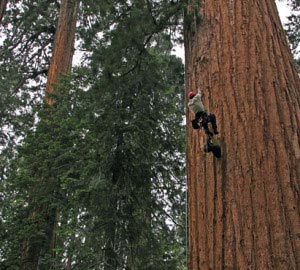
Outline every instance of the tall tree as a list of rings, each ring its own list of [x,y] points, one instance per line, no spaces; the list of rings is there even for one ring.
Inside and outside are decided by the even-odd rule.
[[[1,247],[2,260],[8,265],[18,266],[21,254],[27,268],[35,268],[38,259],[38,268],[81,269],[176,269],[183,265],[184,248],[178,246],[175,228],[179,227],[176,222],[183,206],[183,158],[182,105],[179,101],[182,96],[182,64],[175,56],[169,56],[171,47],[169,35],[163,32],[180,8],[172,3],[169,9],[168,1],[155,2],[147,1],[119,1],[116,5],[111,1],[83,1],[81,10],[89,14],[82,14],[81,29],[84,47],[90,52],[70,85],[66,76],[59,82],[55,79],[48,89],[46,110],[42,110],[37,127],[27,135],[23,146],[18,149],[18,158],[9,177],[5,203],[5,223],[1,232],[5,240]],[[23,242],[23,254],[15,252]],[[135,23],[142,17],[148,19],[142,24]],[[55,224],[55,246],[53,250],[53,232]]]
[[[53,199],[53,194],[56,193],[59,186],[56,186],[57,179],[48,171],[45,174],[37,172],[35,178],[39,183],[32,187],[31,194],[35,192],[39,193],[39,200],[36,197],[30,198],[28,218],[32,224],[36,223],[41,233],[34,236],[32,236],[23,243],[22,252],[22,262],[21,269],[38,269],[38,267],[48,269],[50,266],[49,261],[44,258],[53,252],[55,235],[54,229],[56,224],[57,208],[51,203]],[[46,88],[46,94],[50,94],[54,93],[53,84],[57,83],[60,75],[64,75],[71,69],[74,47],[75,33],[78,9],[78,0],[65,0],[61,2],[57,30],[55,36],[53,54],[48,73],[48,78]],[[47,126],[51,128],[52,119],[51,114],[48,115],[44,114],[40,125],[43,127]],[[53,103],[53,99],[46,95],[46,103],[51,106]],[[52,187],[49,189],[43,187],[48,185]],[[47,132],[44,128],[42,131]]]
[[[300,213],[299,209],[300,149],[299,141],[300,137],[300,81],[276,8],[275,1],[267,0],[260,1],[248,0],[227,1],[215,0],[191,1],[186,12],[185,31],[186,67],[186,90],[203,90],[205,103],[210,111],[216,114],[220,131],[219,137],[223,153],[222,158],[218,160],[203,152],[204,135],[191,129],[190,121],[193,116],[188,111],[187,152],[189,224],[189,269],[300,269],[300,263]]]
[[[180,70],[180,65],[173,59],[157,53],[161,50],[165,55],[167,49],[151,49],[151,37],[158,36],[164,25],[158,20],[154,25],[149,7],[143,1],[134,1],[130,4],[111,7],[113,13],[119,20],[113,21],[114,27],[103,35],[94,33],[92,37],[85,35],[85,47],[93,49],[90,65],[92,74],[89,85],[93,85],[89,92],[93,97],[93,103],[84,111],[88,112],[92,107],[91,116],[95,119],[92,126],[88,128],[90,135],[93,134],[95,140],[91,143],[92,151],[98,153],[94,161],[97,166],[93,177],[97,183],[95,190],[91,190],[93,201],[96,203],[91,204],[91,196],[84,203],[88,205],[85,216],[91,216],[86,227],[90,232],[83,248],[93,250],[89,257],[89,261],[80,254],[74,254],[75,259],[80,267],[87,267],[94,262],[103,265],[103,269],[122,269],[128,267],[132,269],[155,269],[159,265],[160,269],[171,268],[177,263],[174,256],[168,252],[170,247],[163,248],[165,239],[171,239],[170,231],[165,224],[165,216],[163,209],[165,202],[160,202],[152,196],[165,188],[161,175],[165,175],[168,170],[177,166],[179,155],[165,167],[159,166],[160,162],[165,163],[157,150],[157,145],[153,140],[154,136],[161,142],[160,153],[165,147],[172,151],[180,145],[173,141],[175,126],[171,130],[165,126],[170,120],[173,124],[181,121],[180,114],[174,115],[173,98],[170,94],[175,94],[170,83],[180,80],[180,76],[173,77],[172,74]],[[145,18],[145,22],[141,26],[135,23],[141,17]],[[96,24],[93,31],[97,31],[100,23],[96,20],[90,20]],[[167,144],[163,144],[165,133],[169,134]],[[167,182],[172,188],[179,178],[173,181]],[[158,217],[155,222],[150,220],[154,215]],[[124,10],[121,17],[116,10]],[[91,179],[87,177],[86,182],[90,183]],[[158,6],[152,10],[158,12]],[[151,181],[158,182],[152,186]],[[163,95],[169,95],[167,100]],[[166,132],[161,132],[162,127]],[[163,43],[163,37],[159,43]],[[157,165],[152,165],[156,161]]]
[[[1,173],[0,177],[1,207],[1,225],[4,225],[1,235],[2,242],[1,247],[1,262],[6,261],[3,267],[8,265],[12,267],[16,264],[20,265],[20,252],[21,241],[11,249],[6,244],[13,243],[12,239],[17,239],[18,233],[16,229],[9,237],[7,229],[7,212],[4,210],[6,205],[13,205],[13,200],[9,202],[9,195],[8,186],[11,184],[8,176],[12,173],[11,166],[17,154],[16,145],[20,143],[25,135],[34,124],[34,116],[36,112],[36,105],[40,99],[41,90],[49,62],[48,59],[50,48],[53,41],[55,20],[57,16],[57,7],[51,3],[43,1],[34,1],[8,1],[6,13],[3,18],[0,30],[1,34],[1,59],[0,78],[1,92],[0,113],[1,117],[0,122],[0,145]],[[19,223],[15,219],[11,224],[10,229]],[[24,220],[27,215],[21,215],[20,219]],[[7,260],[7,254],[14,254]],[[4,256],[3,249],[6,253]]]

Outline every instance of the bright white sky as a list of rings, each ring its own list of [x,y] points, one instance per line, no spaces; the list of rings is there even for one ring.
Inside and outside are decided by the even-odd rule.
[[[290,9],[287,5],[286,0],[280,0],[282,1],[276,0],[277,8],[279,12],[279,14],[281,18],[281,20],[283,24],[287,22],[286,16],[287,17],[290,13]]]

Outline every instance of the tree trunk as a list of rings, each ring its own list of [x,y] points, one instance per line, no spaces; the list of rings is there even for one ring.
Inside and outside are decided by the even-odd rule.
[[[66,74],[71,70],[74,48],[75,34],[79,0],[63,0],[61,6],[59,16],[57,31],[55,36],[54,47],[52,58],[48,73],[48,78],[46,88],[46,94],[49,94],[53,93],[53,85],[59,80],[59,75]],[[54,101],[46,95],[46,102],[51,105]]]
[[[48,74],[48,79],[46,88],[46,102],[50,105],[54,103],[51,97],[47,97],[47,94],[53,93],[53,84],[56,83],[60,74],[65,74],[71,69],[74,46],[77,14],[78,12],[78,0],[63,0],[61,4],[57,30],[54,43],[54,48],[51,62]],[[23,243],[21,269],[23,270],[46,269],[50,269],[51,265],[48,261],[44,262],[40,262],[40,259],[49,253],[53,258],[53,252],[55,237],[55,232],[57,209],[53,208],[49,208],[47,204],[39,205],[35,205],[38,203],[32,203],[32,209],[33,209],[29,215],[29,220],[42,220],[42,224],[46,224],[43,229],[44,235],[35,235]],[[52,185],[55,181],[48,179],[49,183],[44,178],[44,185]],[[45,198],[47,196],[52,196],[52,194],[45,194]]]
[[[6,10],[7,2],[9,1],[5,0],[0,0],[0,21],[1,23],[4,14]]]
[[[222,155],[220,159],[213,158],[212,154],[203,152],[205,134],[192,129],[190,121],[193,117],[192,113],[187,112],[188,134],[187,157],[189,221],[189,269],[279,269],[300,269],[300,148],[299,144],[300,130],[300,82],[290,50],[273,0],[227,0],[202,0],[201,5],[190,4],[187,10],[185,20],[186,78],[187,91],[202,88],[204,95],[204,101],[209,111],[216,114],[219,126]]]
[[[0,0],[0,24],[2,21],[2,19],[6,9],[7,1],[8,0]]]
[[[42,258],[47,254],[52,254],[52,250],[54,246],[54,230],[56,222],[56,209],[46,206],[48,205],[42,204],[44,205],[36,205],[30,214],[30,219],[34,224],[39,229],[44,226],[43,235],[37,233],[31,236],[30,240],[23,243],[22,251],[21,270],[32,270],[36,269],[43,270],[50,269],[51,264],[47,261],[41,261],[40,258]],[[44,222],[46,225],[45,227]]]

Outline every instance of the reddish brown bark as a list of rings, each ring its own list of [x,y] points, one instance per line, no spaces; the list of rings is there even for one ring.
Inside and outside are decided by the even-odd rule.
[[[186,16],[185,33],[186,63],[186,91],[204,86],[205,103],[210,111],[216,114],[219,126],[223,157],[218,160],[203,152],[204,135],[192,129],[190,123],[193,114],[187,113],[188,131],[187,159],[189,219],[189,269],[279,269],[300,269],[300,148],[299,144],[300,134],[300,82],[276,8],[274,0],[227,0],[202,0],[201,7],[190,5]]]
[[[52,207],[45,203],[31,202],[31,211],[29,214],[29,219],[32,223],[36,223],[37,226],[44,235],[38,234],[33,236],[23,243],[21,258],[21,270],[47,269],[51,269],[51,262],[41,262],[41,259],[46,255],[54,257],[55,255],[53,249],[55,246],[55,227],[57,223],[57,209]],[[78,0],[63,0],[61,4],[57,29],[54,44],[53,54],[48,74],[48,79],[46,89],[46,102],[50,105],[54,103],[51,97],[47,97],[47,94],[54,93],[53,85],[58,81],[59,75],[64,74],[70,71],[72,63],[76,25],[76,21],[78,10]],[[42,179],[44,185],[55,185],[53,179]],[[49,196],[51,194],[45,194],[45,197]]]
[[[78,9],[78,0],[64,0],[61,4],[58,23],[57,30],[55,37],[54,48],[52,57],[51,62],[48,73],[48,78],[46,88],[46,94],[53,93],[53,85],[57,82],[60,75],[67,74],[71,69],[74,50],[74,45],[76,24]],[[46,98],[47,103],[50,104],[53,102],[51,98]]]

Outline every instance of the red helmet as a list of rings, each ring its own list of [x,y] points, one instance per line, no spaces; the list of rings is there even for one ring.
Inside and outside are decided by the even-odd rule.
[[[196,94],[196,92],[194,91],[190,91],[188,94],[189,99],[193,98]]]

